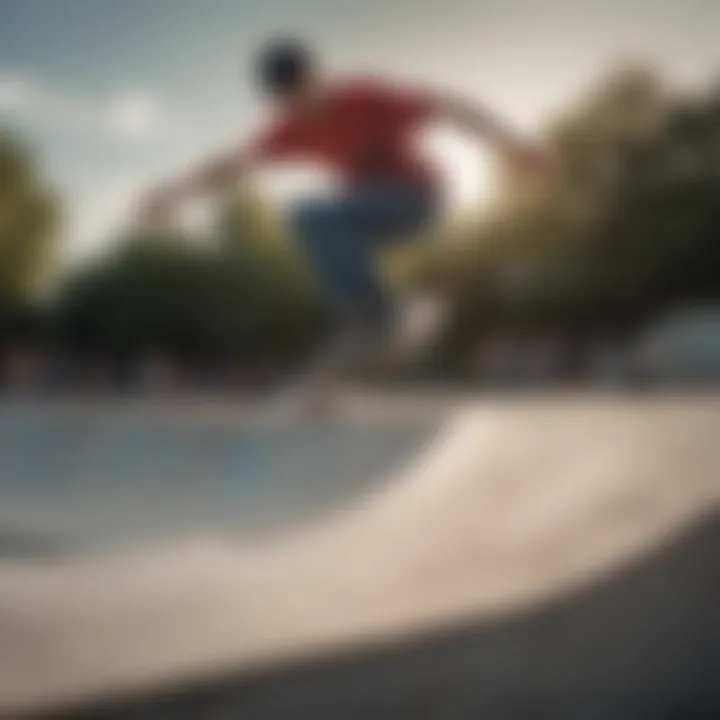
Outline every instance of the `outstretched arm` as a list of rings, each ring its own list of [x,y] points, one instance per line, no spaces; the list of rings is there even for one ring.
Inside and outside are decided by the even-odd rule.
[[[459,129],[477,136],[487,142],[502,154],[521,164],[537,166],[544,164],[545,154],[540,149],[507,126],[486,108],[454,97],[434,96],[431,101],[434,113],[437,118],[453,125]]]
[[[220,191],[236,183],[251,170],[255,163],[254,153],[244,146],[218,156],[204,163],[179,179],[163,184],[146,194],[141,201],[141,214],[144,219],[152,220],[164,217],[181,205],[196,198]]]

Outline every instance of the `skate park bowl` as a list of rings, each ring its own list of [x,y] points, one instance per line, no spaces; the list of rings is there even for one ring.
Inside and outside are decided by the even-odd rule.
[[[413,398],[351,398],[339,415],[314,422],[264,420],[258,409],[227,403],[4,403],[0,411],[0,717],[477,718],[592,718],[717,717],[720,713],[720,626],[717,613],[720,606],[720,396],[700,395]]]
[[[79,554],[171,544],[188,538],[219,535],[237,540],[254,538],[313,522],[371,488],[433,438],[437,431],[438,419],[390,417],[383,421],[322,424],[253,420],[254,412],[221,412],[152,404],[140,406],[128,404],[111,408],[63,404],[58,406],[16,405],[0,413],[0,470],[2,474],[0,522],[0,557]]]

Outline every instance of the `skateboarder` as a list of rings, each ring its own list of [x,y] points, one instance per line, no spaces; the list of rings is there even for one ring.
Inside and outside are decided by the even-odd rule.
[[[347,356],[372,344],[388,330],[394,307],[379,276],[377,250],[383,243],[410,238],[441,216],[443,205],[443,185],[439,175],[414,144],[416,132],[433,122],[449,123],[484,140],[510,160],[532,168],[542,161],[542,154],[495,119],[488,111],[440,93],[412,88],[368,77],[332,79],[324,76],[311,50],[299,41],[287,40],[270,43],[260,51],[256,65],[258,85],[274,106],[273,119],[252,138],[180,178],[145,195],[141,212],[146,219],[158,221],[185,201],[231,186],[257,167],[276,161],[302,160],[320,162],[337,175],[341,191],[333,197],[306,201],[290,211],[290,224],[326,302],[339,322],[339,343],[329,357]]]

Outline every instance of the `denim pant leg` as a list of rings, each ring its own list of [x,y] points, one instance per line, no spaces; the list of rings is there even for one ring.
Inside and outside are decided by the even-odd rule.
[[[376,263],[375,252],[371,229],[358,221],[354,214],[343,200],[324,200],[305,204],[296,211],[293,224],[299,243],[324,300],[333,312],[341,317],[373,310],[385,304],[385,293]]]
[[[378,248],[395,235],[415,232],[433,215],[432,202],[425,195],[401,187],[377,185],[352,192],[344,197],[307,203],[298,208],[294,216],[294,227],[303,251],[324,297],[333,310],[340,315],[363,313],[372,316],[384,316],[390,306],[390,301],[382,280],[377,257]]]

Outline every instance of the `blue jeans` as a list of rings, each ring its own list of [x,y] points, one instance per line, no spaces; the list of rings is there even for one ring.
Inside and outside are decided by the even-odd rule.
[[[308,201],[298,207],[292,218],[293,229],[323,297],[333,312],[341,317],[361,314],[373,318],[384,317],[391,306],[378,267],[378,249],[391,243],[408,239],[423,229],[436,215],[438,203],[432,193],[397,184],[380,183],[349,191],[344,197]]]

